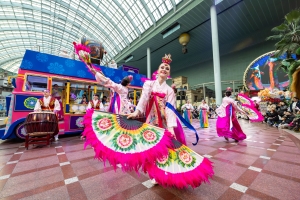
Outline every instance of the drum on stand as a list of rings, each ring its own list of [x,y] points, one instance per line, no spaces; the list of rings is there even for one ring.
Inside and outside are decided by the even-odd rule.
[[[45,144],[49,145],[51,140],[53,137],[53,135],[58,133],[58,119],[56,115],[52,112],[31,112],[27,117],[24,124],[24,128],[26,132],[25,145],[25,146],[28,150],[28,145],[31,144]]]
[[[54,134],[57,128],[58,122],[57,116],[54,113],[50,112],[32,112],[31,114],[30,112],[25,121],[25,122],[24,126],[27,134],[28,134],[31,136],[35,136],[47,134]]]

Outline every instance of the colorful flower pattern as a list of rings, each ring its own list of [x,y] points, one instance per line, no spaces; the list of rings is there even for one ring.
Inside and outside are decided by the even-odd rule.
[[[38,53],[36,56],[36,60],[39,60],[37,61],[44,63],[42,62],[47,62],[49,58],[48,59],[48,55],[42,53]]]
[[[117,151],[126,152],[130,152],[131,150],[136,148],[138,144],[144,146],[147,150],[147,148],[151,148],[157,144],[162,138],[164,134],[164,129],[161,132],[147,126],[143,126],[136,130],[128,130],[122,127],[119,123],[116,116],[114,115],[101,114],[97,114],[93,119],[93,128],[95,132],[99,139],[104,141],[109,147]]]
[[[38,99],[34,97],[29,97],[25,99],[24,102],[24,106],[29,109],[34,109],[36,103]]]
[[[121,82],[121,78],[119,76],[115,76],[113,79],[115,80],[112,80],[116,83],[120,83]]]
[[[124,77],[128,76],[128,72],[124,71],[122,73],[123,78]]]
[[[72,60],[69,59],[65,61],[65,66],[70,67],[68,68],[73,68],[75,66],[75,62]]]
[[[156,160],[156,164],[159,168],[163,168],[166,169],[172,163],[177,163],[175,164],[179,167],[186,168],[192,168],[195,166],[196,162],[196,158],[191,150],[188,148],[184,146],[181,147],[173,150],[174,149],[169,149],[169,156],[167,157],[161,158]]]
[[[47,67],[50,73],[59,74],[63,74],[63,73],[65,70],[63,66],[64,65],[62,65],[57,62],[53,63],[49,63],[51,64]]]
[[[79,117],[76,121],[76,125],[81,128],[84,127],[83,120],[85,119],[83,117]]]
[[[115,72],[115,70],[111,68],[107,68],[103,70],[105,71],[104,72],[106,76],[110,77],[114,76]]]
[[[99,129],[103,131],[105,131],[111,128],[112,127],[112,123],[110,119],[108,118],[102,118],[104,119],[100,119],[97,124],[98,124]]]
[[[142,143],[146,143],[150,144],[153,143],[157,143],[158,139],[159,139],[158,135],[160,134],[158,133],[153,129],[146,129],[142,131],[140,135],[141,137],[140,136],[140,140]]]
[[[29,70],[27,69],[32,69],[33,67],[33,66],[32,62],[27,60],[23,60],[20,67],[22,69]]]
[[[126,148],[130,147],[130,144],[131,146],[133,142],[133,138],[130,136],[126,134],[122,134],[117,137],[117,142],[118,146],[122,148]]]
[[[82,70],[81,70],[77,71],[78,78],[79,77],[83,78],[86,77],[86,72]]]
[[[30,51],[26,51],[22,62],[20,68],[26,70],[34,70],[38,72],[43,72],[48,73],[48,72],[56,74],[63,74],[66,76],[74,77],[78,77],[78,75],[83,78],[87,78],[90,79],[95,77],[92,74],[88,72],[86,66],[81,62],[74,60],[57,56],[46,54],[39,52]],[[124,77],[129,75],[133,75],[133,82],[131,82],[131,85],[138,86],[142,86],[144,81],[141,81],[141,77],[145,77],[144,75],[138,74],[133,73],[117,69],[114,69],[101,66],[101,68],[105,75],[113,80],[117,79],[114,77],[120,77],[119,82]],[[85,71],[86,75],[83,77],[83,73],[76,74],[80,70]]]

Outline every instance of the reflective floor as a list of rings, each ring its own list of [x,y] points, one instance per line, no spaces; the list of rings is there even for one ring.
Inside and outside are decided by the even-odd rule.
[[[7,199],[86,199],[134,199],[138,200],[157,199],[175,200],[180,199],[186,200],[191,199],[226,199],[230,200],[237,199],[283,199],[288,200],[299,199],[300,193],[300,151],[290,139],[281,130],[259,123],[250,123],[241,119],[240,123],[247,136],[246,141],[237,144],[232,141],[228,143],[222,138],[217,137],[215,129],[215,119],[210,119],[210,128],[200,129],[198,121],[194,119],[193,123],[199,134],[200,140],[197,146],[191,146],[195,139],[192,132],[186,131],[188,146],[200,154],[204,155],[214,162],[215,175],[209,184],[203,184],[195,189],[189,188],[181,190],[151,185],[147,174],[125,173],[119,169],[115,172],[113,168],[108,165],[105,167],[102,162],[93,159],[93,149],[89,148],[83,150],[83,141],[77,136],[62,138],[57,142],[52,144],[50,148],[46,146],[35,148],[31,145],[29,150],[25,150],[24,143],[17,143],[13,141],[5,141],[0,144],[0,199]]]

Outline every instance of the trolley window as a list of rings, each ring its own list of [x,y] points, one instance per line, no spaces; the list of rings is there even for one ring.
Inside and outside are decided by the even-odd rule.
[[[39,92],[44,90],[47,89],[48,79],[47,77],[38,76],[32,75],[27,75],[26,81],[25,84],[25,91],[37,91]]]

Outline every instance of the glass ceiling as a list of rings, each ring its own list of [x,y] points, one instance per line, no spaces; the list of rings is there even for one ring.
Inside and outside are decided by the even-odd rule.
[[[26,49],[37,50],[41,52],[56,55],[62,50],[73,52],[73,41],[78,41],[83,36],[101,41],[108,53],[104,60],[110,60],[122,50],[127,47],[144,32],[152,26],[161,18],[183,0],[142,0],[138,1],[134,0],[0,0],[0,68],[17,73],[17,72]]]

